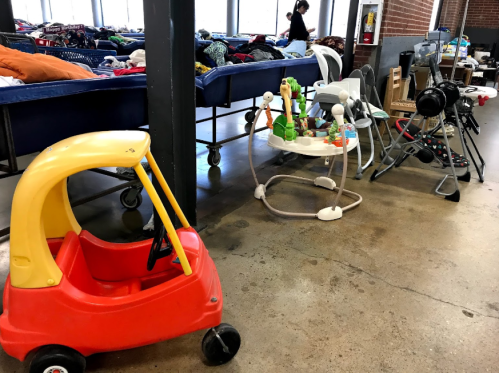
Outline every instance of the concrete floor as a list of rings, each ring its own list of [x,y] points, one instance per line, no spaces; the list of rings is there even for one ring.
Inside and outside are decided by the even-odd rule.
[[[355,156],[351,154],[346,188],[361,194],[364,202],[335,222],[281,218],[273,215],[252,197],[254,185],[248,171],[246,154],[247,138],[223,147],[223,163],[219,170],[206,166],[204,148],[198,148],[198,194],[201,235],[217,266],[224,291],[224,321],[233,324],[242,335],[242,346],[236,358],[224,367],[210,367],[204,362],[200,347],[203,331],[165,342],[132,350],[102,354],[88,358],[87,372],[470,372],[498,372],[499,294],[498,290],[499,248],[499,136],[495,130],[499,109],[490,102],[475,113],[483,131],[476,139],[488,164],[485,183],[479,183],[474,172],[471,183],[461,183],[461,203],[451,203],[432,193],[441,176],[413,161],[370,184],[368,174],[360,181],[354,180]],[[113,241],[128,241],[140,237],[140,229],[151,213],[149,199],[137,212],[124,212],[115,194],[75,209],[81,225],[98,236]],[[278,208],[316,212],[332,200],[332,192],[293,182],[273,184],[268,193],[269,201]],[[274,153],[265,146],[265,134],[261,133],[255,144],[259,157],[257,162],[260,182],[278,172],[313,177],[326,172],[323,159],[292,158],[281,167],[273,163]],[[111,182],[94,174],[81,174],[71,181],[70,192],[75,196]],[[27,367],[0,351],[0,372],[20,372]],[[8,240],[0,241],[0,278],[2,284],[8,270]],[[15,182],[2,187],[0,218],[7,221],[10,207],[6,196]],[[227,134],[241,129],[241,125],[220,127]],[[227,124],[243,123],[241,116],[225,118]],[[333,170],[337,181],[342,167],[341,161]]]

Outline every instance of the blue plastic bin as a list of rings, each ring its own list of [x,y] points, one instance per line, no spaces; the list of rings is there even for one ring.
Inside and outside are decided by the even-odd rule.
[[[88,65],[92,68],[97,68],[102,61],[104,61],[104,57],[110,55],[115,56],[117,55],[116,51],[108,50],[83,49],[73,48],[48,47],[38,47],[39,51],[44,54],[51,55],[66,61],[71,62],[76,62]]]

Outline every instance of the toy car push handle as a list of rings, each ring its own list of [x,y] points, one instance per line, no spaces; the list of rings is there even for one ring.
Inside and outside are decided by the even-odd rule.
[[[185,275],[187,276],[193,273],[175,229],[158,194],[143,167],[139,162],[138,164],[134,166],[134,169],[151,199],[165,227],[179,260]],[[175,199],[150,151],[145,155],[153,172],[154,173],[173,208],[185,228],[189,228],[189,224]]]
[[[146,153],[146,158],[151,168],[162,188],[168,200],[172,206],[181,223],[184,228],[189,228],[190,225],[182,211],[169,187],[156,162],[150,151]]]

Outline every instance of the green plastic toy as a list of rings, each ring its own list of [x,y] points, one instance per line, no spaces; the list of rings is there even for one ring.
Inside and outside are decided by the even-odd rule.
[[[299,113],[299,118],[305,118],[307,117],[306,108],[306,99],[301,93],[301,87],[298,83],[297,80],[292,77],[288,77],[287,80],[291,88],[292,93],[293,92],[297,92],[296,102],[299,104],[300,114]]]

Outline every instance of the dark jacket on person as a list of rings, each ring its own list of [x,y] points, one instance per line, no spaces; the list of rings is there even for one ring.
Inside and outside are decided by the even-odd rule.
[[[290,30],[288,40],[289,44],[293,40],[301,40],[308,41],[309,33],[306,28],[305,24],[303,20],[302,14],[297,11],[294,11],[291,20]]]

